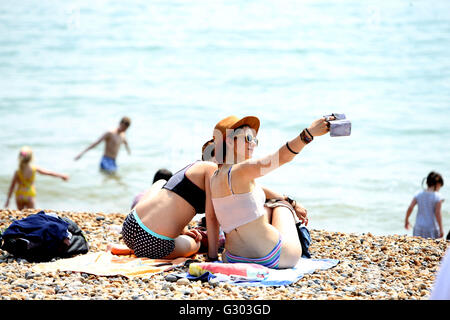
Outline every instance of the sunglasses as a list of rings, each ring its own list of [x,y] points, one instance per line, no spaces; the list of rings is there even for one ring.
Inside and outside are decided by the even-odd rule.
[[[252,135],[250,134],[245,134],[245,141],[248,143],[254,142],[256,145],[257,147],[258,145],[258,139]],[[242,135],[235,135],[234,138],[236,138]]]

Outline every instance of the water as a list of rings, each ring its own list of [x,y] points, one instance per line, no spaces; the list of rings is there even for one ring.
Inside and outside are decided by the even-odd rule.
[[[37,176],[37,207],[58,210],[100,212],[127,212],[134,196],[149,186],[157,169],[165,167],[174,172],[200,156],[201,146],[210,136],[216,122],[228,115],[256,115],[261,119],[260,142],[254,157],[273,152],[318,117],[333,112],[345,113],[353,125],[351,137],[333,138],[326,136],[318,138],[290,163],[261,179],[261,184],[294,197],[309,210],[311,228],[360,233],[387,234],[412,234],[403,228],[405,212],[423,177],[433,170],[440,172],[446,182],[450,179],[449,107],[450,95],[450,2],[446,1],[375,1],[243,1],[19,1],[4,0],[0,4],[0,115],[2,130],[0,134],[0,200],[3,205],[17,161],[18,150],[24,145],[32,146],[38,166],[71,175],[68,182],[45,176]],[[101,174],[98,169],[103,146],[90,150],[79,162],[72,159],[108,129],[114,128],[124,114],[133,120],[127,135],[132,153],[122,149],[118,157],[119,173],[113,178]],[[444,202],[443,217],[445,232],[450,228],[449,206]],[[448,200],[450,189],[446,184],[440,191]]]

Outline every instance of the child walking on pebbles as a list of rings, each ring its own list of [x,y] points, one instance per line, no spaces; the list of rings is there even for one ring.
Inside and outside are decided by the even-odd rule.
[[[21,148],[19,155],[19,167],[15,172],[10,187],[5,205],[5,208],[8,207],[12,193],[17,185],[17,189],[15,192],[15,196],[17,208],[19,210],[26,208],[35,208],[35,200],[36,192],[34,184],[35,176],[36,172],[40,173],[40,174],[52,176],[60,178],[66,181],[69,179],[69,175],[54,172],[32,165],[33,155],[31,148],[25,146]]]
[[[427,186],[428,188],[421,191],[417,192],[407,210],[405,220],[405,229],[410,229],[409,218],[416,204],[418,205],[418,210],[415,224],[413,230],[413,236],[418,236],[426,238],[431,238],[435,239],[443,237],[444,234],[442,222],[442,217],[441,210],[443,199],[439,192],[440,188],[444,185],[443,177],[438,173],[431,171],[426,179]]]

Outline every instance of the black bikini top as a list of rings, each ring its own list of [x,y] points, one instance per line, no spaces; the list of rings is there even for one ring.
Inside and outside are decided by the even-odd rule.
[[[195,164],[194,162],[174,174],[167,183],[162,187],[173,192],[177,194],[187,201],[195,210],[197,214],[205,212],[205,203],[206,195],[205,191],[200,188],[186,177],[185,173],[191,166]]]

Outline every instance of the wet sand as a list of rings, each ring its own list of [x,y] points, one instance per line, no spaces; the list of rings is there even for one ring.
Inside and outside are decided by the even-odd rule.
[[[11,256],[5,251],[0,250],[0,297],[4,300],[118,300],[304,300],[424,300],[428,299],[442,258],[449,242],[444,239],[434,240],[408,236],[375,236],[371,234],[352,234],[310,229],[312,240],[310,251],[313,258],[331,258],[341,260],[336,267],[306,275],[296,283],[289,286],[277,287],[241,287],[215,282],[209,283],[193,282],[183,279],[171,282],[170,273],[187,271],[187,267],[174,271],[170,271],[144,278],[129,279],[121,276],[108,277],[72,272],[35,273],[31,269],[34,264]],[[56,212],[59,216],[67,217],[77,223],[84,232],[90,246],[90,252],[105,251],[109,243],[122,243],[114,226],[121,226],[126,214],[116,213]],[[0,210],[0,229],[4,230],[16,219],[20,219],[39,210]],[[205,255],[196,255],[196,259],[204,261]]]

